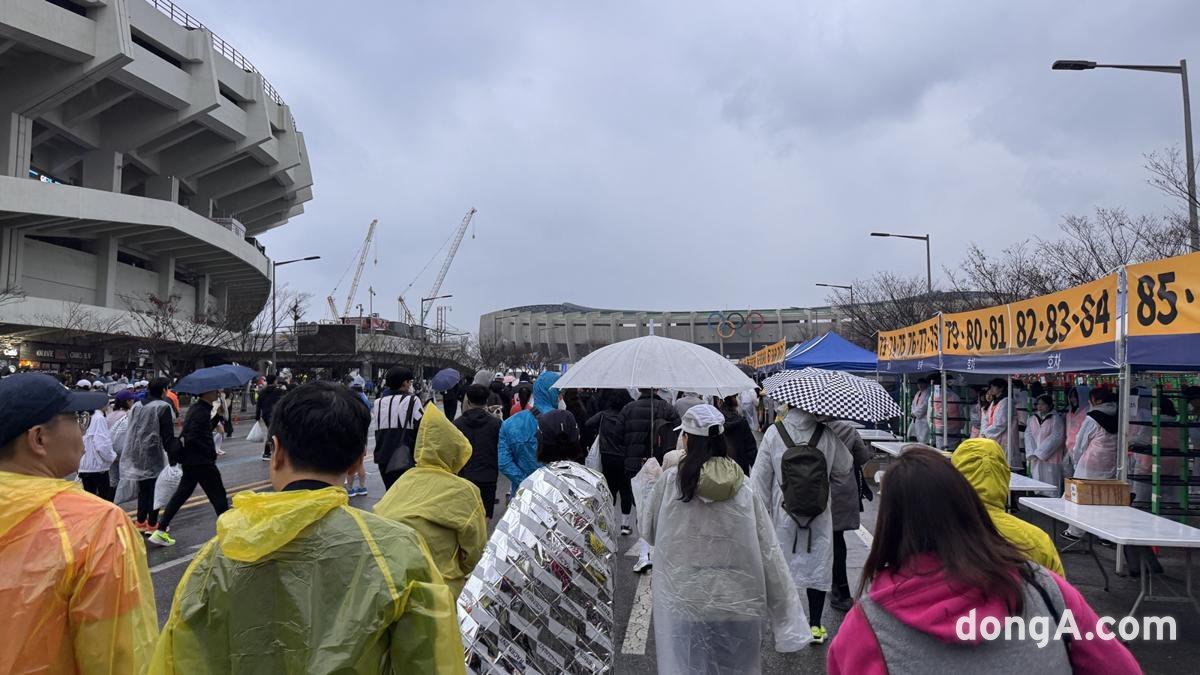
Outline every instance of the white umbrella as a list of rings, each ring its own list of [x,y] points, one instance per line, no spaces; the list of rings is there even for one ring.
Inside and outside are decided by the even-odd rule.
[[[710,349],[689,342],[653,335],[615,343],[593,352],[568,369],[555,385],[557,389],[595,388],[599,389],[662,388],[693,392],[703,395],[728,396],[757,387],[755,382],[737,368],[734,364]]]

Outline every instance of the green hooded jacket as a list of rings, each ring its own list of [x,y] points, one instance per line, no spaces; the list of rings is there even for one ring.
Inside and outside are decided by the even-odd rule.
[[[374,507],[375,514],[406,524],[421,534],[447,584],[456,598],[460,594],[465,581],[481,557],[488,538],[486,516],[478,487],[457,475],[471,457],[472,448],[468,439],[430,402],[424,411],[414,451],[415,467],[407,471]]]
[[[233,508],[218,519],[218,535],[201,549],[182,577],[151,668],[151,673],[463,673],[464,661],[453,599],[419,535],[409,527],[348,506],[347,494],[340,486],[321,489],[264,493],[242,492],[234,497]]]

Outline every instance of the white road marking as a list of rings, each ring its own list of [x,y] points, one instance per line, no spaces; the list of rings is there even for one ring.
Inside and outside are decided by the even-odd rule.
[[[154,566],[149,569],[150,573],[152,574],[184,564],[191,561],[196,555],[203,544],[191,546],[192,553],[182,557]]]
[[[858,537],[868,549],[872,546],[873,541],[873,537],[869,531],[863,526],[861,525],[855,532]]]
[[[632,605],[621,650],[622,654],[645,655],[652,610],[651,573],[640,574],[638,585]]]

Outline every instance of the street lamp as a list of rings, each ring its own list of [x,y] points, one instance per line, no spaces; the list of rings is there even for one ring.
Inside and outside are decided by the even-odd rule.
[[[1186,59],[1181,59],[1178,66],[1166,65],[1138,65],[1100,64],[1094,61],[1076,60],[1057,60],[1052,65],[1052,70],[1078,71],[1105,68],[1176,74],[1180,75],[1182,86],[1186,160],[1187,164],[1187,174],[1189,209],[1189,231],[1190,247],[1192,251],[1200,250],[1200,221],[1197,210],[1196,183],[1187,70]]]
[[[851,305],[855,304],[854,299],[854,287],[851,285],[845,285],[822,283],[816,283],[815,285],[819,287],[834,288],[849,290],[850,302]]]
[[[271,281],[271,317],[272,321],[271,346],[272,357],[271,362],[271,373],[277,372],[277,349],[276,336],[277,330],[276,307],[276,268],[285,265],[297,262],[318,260],[321,256],[309,256],[307,257],[277,262],[272,262]]]
[[[927,262],[927,292],[932,295],[931,251],[930,253],[930,234],[920,235],[912,235],[877,232],[870,233],[872,237],[893,237],[924,241],[926,246]]]
[[[426,307],[427,303],[432,303],[439,299],[444,299],[453,297],[453,294],[447,294],[425,298],[421,298],[421,312],[420,321],[423,328],[425,327],[425,321],[428,311]]]

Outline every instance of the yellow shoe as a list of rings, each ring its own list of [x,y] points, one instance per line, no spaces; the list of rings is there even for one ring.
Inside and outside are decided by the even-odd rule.
[[[825,627],[821,626],[811,626],[812,644],[821,645],[825,643],[828,637],[828,633]]]

